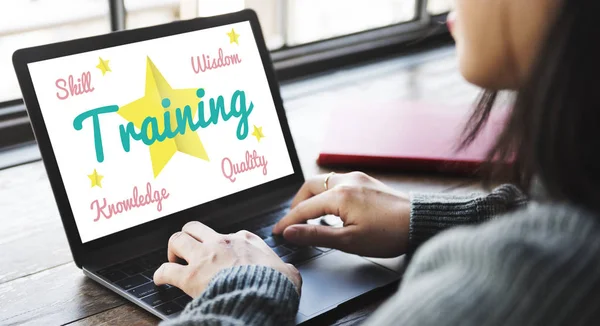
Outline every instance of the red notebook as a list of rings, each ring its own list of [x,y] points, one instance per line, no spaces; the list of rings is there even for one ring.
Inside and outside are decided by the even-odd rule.
[[[456,150],[464,126],[471,112],[472,107],[448,106],[418,102],[393,102],[374,105],[339,107],[332,114],[317,162],[320,165],[329,167],[342,166],[348,168],[382,168],[400,171],[443,172],[459,174],[474,174],[485,160],[488,151],[494,143],[505,122],[505,110],[495,111],[482,132],[473,144],[463,151]]]

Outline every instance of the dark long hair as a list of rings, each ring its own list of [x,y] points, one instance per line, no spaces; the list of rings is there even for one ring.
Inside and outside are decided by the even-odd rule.
[[[509,119],[495,146],[489,153],[488,160],[493,168],[488,175],[491,180],[506,179],[520,186],[523,190],[528,191],[534,178],[538,178],[550,200],[569,201],[600,212],[600,31],[598,16],[600,12],[600,0],[562,0],[559,10],[550,27],[528,79],[519,89]],[[467,124],[463,137],[462,147],[466,146],[474,140],[487,121],[497,96],[497,92],[485,91],[479,100],[478,105]],[[506,162],[512,158],[514,163],[505,169],[497,162]]]

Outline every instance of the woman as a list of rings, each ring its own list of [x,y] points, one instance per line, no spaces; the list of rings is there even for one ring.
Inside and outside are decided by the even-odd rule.
[[[295,198],[291,212],[272,230],[295,243],[327,246],[362,255],[388,257],[408,253],[413,256],[398,292],[366,322],[371,325],[475,325],[488,324],[511,325],[573,325],[597,323],[600,316],[600,195],[599,138],[595,133],[600,117],[600,34],[596,17],[600,12],[600,0],[456,0],[456,10],[449,23],[457,43],[461,72],[468,81],[489,90],[515,90],[517,94],[511,118],[490,157],[494,160],[513,160],[510,177],[515,184],[528,191],[523,195],[517,186],[505,185],[482,197],[416,194],[404,195],[361,173],[329,176],[323,187],[324,176],[307,181]],[[197,222],[188,224],[169,240],[169,261],[155,273],[156,284],[172,283],[195,298],[177,319],[166,324],[292,324],[298,306],[301,277],[293,266],[285,264],[256,236],[243,232],[232,235],[221,235]],[[464,143],[472,141],[489,114],[495,95],[488,91],[468,124]],[[325,214],[336,214],[344,220],[346,227],[339,229],[300,224],[307,220]],[[186,266],[175,263],[178,256],[190,263]]]

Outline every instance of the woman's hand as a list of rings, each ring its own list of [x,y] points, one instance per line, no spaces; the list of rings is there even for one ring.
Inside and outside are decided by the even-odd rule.
[[[194,298],[200,295],[206,288],[211,280],[220,270],[239,265],[256,265],[267,266],[279,271],[289,278],[300,292],[302,281],[299,272],[293,265],[284,263],[264,242],[261,238],[247,231],[240,231],[234,234],[223,235],[216,232],[210,228],[199,222],[188,222],[181,231],[172,235],[168,244],[168,262],[161,265],[154,275],[154,281],[157,285],[170,284],[179,288]],[[187,261],[187,266],[177,263],[178,258]]]
[[[406,252],[408,244],[408,235],[410,212],[410,204],[407,196],[397,192],[375,179],[363,173],[356,172],[345,174],[334,174],[329,177],[326,190],[324,183],[326,175],[321,175],[306,181],[293,200],[291,210],[273,229],[273,234],[282,234],[287,241],[302,245],[312,245],[333,248],[347,252],[372,257],[394,257]],[[335,228],[319,225],[297,224],[328,214],[339,216],[344,221],[344,228]]]

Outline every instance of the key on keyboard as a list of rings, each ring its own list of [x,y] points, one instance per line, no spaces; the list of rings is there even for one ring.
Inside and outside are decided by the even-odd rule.
[[[292,251],[288,249],[283,246],[278,246],[271,249],[280,257],[282,257],[288,255],[292,253]]]
[[[135,275],[140,273],[144,271],[145,269],[141,266],[138,264],[134,262],[130,262],[132,263],[127,263],[120,267],[119,269],[123,272],[129,275]]]
[[[143,275],[152,280],[153,278],[154,272],[155,274],[156,269],[152,269],[148,270],[142,273],[142,275]]]
[[[285,243],[284,246],[285,247],[292,251],[296,251],[300,250],[304,248],[306,248],[306,246],[300,246],[293,244],[289,243]]]
[[[183,307],[185,307],[191,300],[192,302],[192,297],[188,296],[189,295],[184,295],[174,300],[174,302],[175,302]]]
[[[142,301],[151,306],[156,306],[167,302],[178,297],[183,295],[185,293],[176,287],[172,287],[165,290],[160,290],[153,294],[142,299]]]
[[[257,235],[263,239],[265,239],[271,236],[272,234],[272,226],[267,226],[251,232]]]
[[[144,271],[146,270],[155,269],[159,267],[162,262],[150,258],[142,257],[144,258],[140,258],[137,262],[143,269]]]
[[[274,235],[264,239],[265,243],[271,247],[276,247],[282,244],[286,243],[282,236],[276,236]]]
[[[117,282],[116,283],[118,286],[126,290],[151,282],[151,280],[143,276],[138,274],[139,275],[132,276]]]
[[[103,276],[107,279],[112,282],[115,282],[123,279],[127,277],[128,276],[124,273],[118,270],[111,269],[108,269],[100,271],[97,273]]]
[[[153,281],[148,283],[137,287],[136,287],[128,291],[130,293],[137,297],[137,298],[141,298],[151,294],[153,294],[159,291],[168,289],[164,286],[156,286]]]
[[[179,311],[183,310],[183,307],[179,305],[174,302],[170,302],[163,304],[156,307],[154,308],[165,315],[170,315]]]

